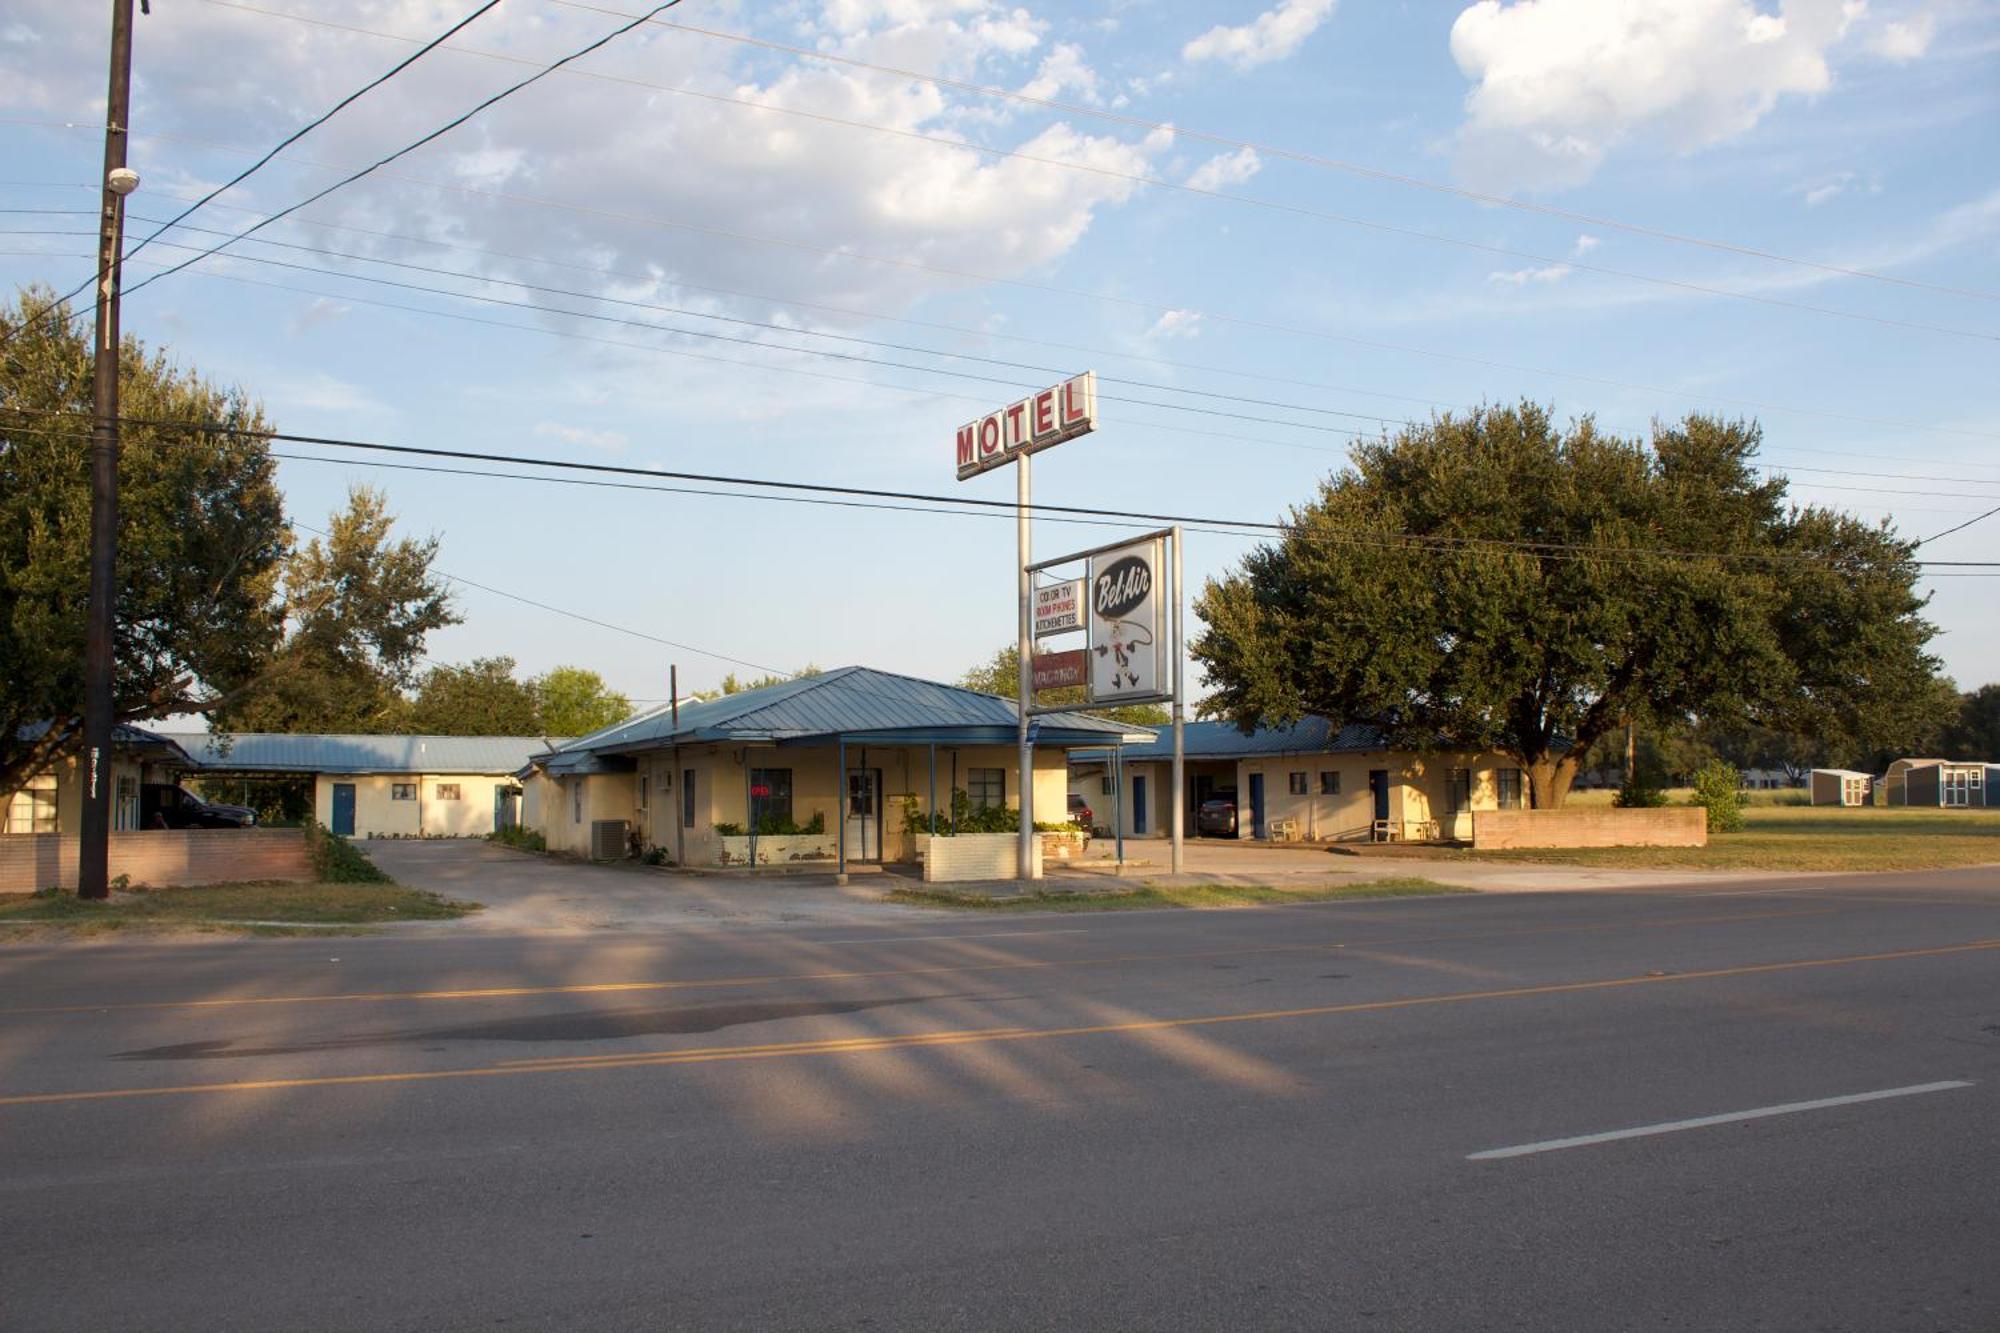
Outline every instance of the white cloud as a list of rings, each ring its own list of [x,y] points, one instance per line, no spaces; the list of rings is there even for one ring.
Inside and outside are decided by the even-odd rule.
[[[1200,312],[1183,309],[1174,309],[1163,313],[1147,331],[1145,336],[1149,339],[1190,338],[1198,336],[1202,317]]]
[[[1488,281],[1497,285],[1521,288],[1533,285],[1547,285],[1562,281],[1573,271],[1570,265],[1559,263],[1545,266],[1489,272]]]
[[[1187,177],[1186,184],[1195,189],[1214,190],[1248,181],[1261,169],[1261,159],[1254,149],[1246,146],[1233,152],[1219,154],[1202,163]]]
[[[1590,234],[1580,234],[1572,246],[1572,258],[1578,258],[1598,248],[1602,243],[1601,238]]]
[[[621,432],[572,426],[544,420],[535,426],[533,432],[537,437],[554,439],[569,445],[609,452],[621,451],[629,445],[629,438]]]
[[[1181,54],[1186,61],[1220,60],[1241,71],[1291,56],[1333,13],[1337,0],[1281,0],[1275,8],[1262,13],[1249,23],[1238,26],[1219,25],[1186,43]]]
[[[643,29],[482,115],[384,173],[346,188],[311,210],[311,218],[624,272],[638,280],[561,278],[636,299],[694,305],[682,283],[896,313],[932,291],[975,285],[894,261],[1010,278],[1062,259],[1101,216],[1133,195],[1134,181],[980,153],[972,141],[1125,173],[1147,173],[1171,142],[1056,124],[1012,132],[1006,120],[979,120],[985,100],[942,88]],[[410,51],[411,45],[244,12],[193,5],[150,27],[134,122],[177,139],[135,139],[134,164],[149,178],[226,178],[247,159],[189,146],[202,138],[261,148]],[[1033,66],[1047,24],[1006,0],[833,0],[784,27],[788,41],[1011,87],[1023,82],[1088,96],[1097,79],[1080,47],[1060,43]],[[520,77],[522,66],[443,52],[330,120],[294,151],[317,164],[358,166]],[[0,108],[48,108],[78,117],[101,101],[101,25],[69,0],[12,0],[6,22],[23,33],[0,45]],[[608,30],[601,13],[503,5],[454,44],[540,62]],[[463,12],[456,0],[375,0],[363,23],[408,37],[429,37]],[[272,169],[230,192],[222,203],[267,209],[297,198],[299,174]],[[930,143],[682,95],[672,89],[790,108],[959,142]],[[476,275],[549,281],[549,269],[519,259],[421,254]],[[782,308],[754,298],[718,297],[718,308],[767,320]],[[341,247],[410,258],[406,245],[340,235]],[[327,239],[282,223],[273,237]],[[409,183],[410,176],[455,183],[456,191]],[[541,322],[571,329],[569,317],[549,314]],[[827,248],[889,262],[828,256]],[[215,211],[211,226],[243,216]]]
[[[1066,91],[1074,91],[1089,101],[1095,101],[1098,88],[1098,76],[1084,60],[1081,48],[1071,43],[1058,43],[1044,59],[1034,78],[1019,90],[1026,96],[1044,99],[1058,98]]]
[[[1907,20],[1892,20],[1884,23],[1870,35],[1869,46],[1874,53],[1892,62],[1903,63],[1917,59],[1926,54],[1935,35],[1936,21],[1932,13],[1922,12]]]
[[[1823,93],[1834,81],[1829,56],[1863,10],[1858,0],[1784,0],[1778,14],[1762,13],[1748,0],[1481,0],[1462,11],[1451,29],[1451,53],[1472,83],[1458,145],[1462,172],[1486,185],[1542,187],[1578,184],[1592,175],[1612,148],[1634,134],[1656,134],[1678,151],[1692,151],[1742,133],[1757,124],[1782,98]]]

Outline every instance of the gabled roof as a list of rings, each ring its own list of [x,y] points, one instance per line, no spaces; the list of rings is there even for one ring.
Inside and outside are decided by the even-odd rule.
[[[187,734],[174,737],[199,768],[238,772],[329,773],[430,773],[509,774],[522,767],[530,755],[546,750],[553,741],[540,737],[246,733]]]
[[[1192,721],[1184,724],[1184,756],[1189,759],[1218,760],[1294,754],[1379,752],[1385,749],[1381,730],[1373,725],[1352,723],[1337,727],[1325,718],[1308,717],[1291,726],[1261,728],[1246,735],[1233,723],[1221,721]],[[1123,750],[1125,760],[1171,759],[1173,750],[1171,729],[1163,727],[1149,743],[1126,745]],[[1101,761],[1107,757],[1104,752],[1078,752],[1071,757],[1082,762]]]
[[[552,754],[624,754],[676,744],[715,742],[798,743],[848,737],[854,739],[980,743],[1009,741],[1018,725],[1015,702],[959,687],[869,668],[849,666],[680,707],[677,721],[670,707],[657,707],[604,730],[558,746]],[[1124,737],[1151,736],[1150,730],[1083,714],[1066,712],[1033,719],[1039,743],[1056,745],[1107,744]]]

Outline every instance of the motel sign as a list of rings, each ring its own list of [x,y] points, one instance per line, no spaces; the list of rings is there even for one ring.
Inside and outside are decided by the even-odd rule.
[[[959,428],[956,433],[955,450],[957,478],[963,480],[1094,430],[1095,414],[1095,372],[1086,372]]]

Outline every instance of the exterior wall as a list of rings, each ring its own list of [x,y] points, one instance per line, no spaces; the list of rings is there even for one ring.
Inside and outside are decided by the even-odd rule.
[[[1650,809],[1583,809],[1500,811],[1479,811],[1474,818],[1474,847],[1479,850],[1640,846],[1701,847],[1707,844],[1706,811],[1691,806]]]
[[[1517,766],[1513,762],[1494,755],[1420,755],[1394,752],[1367,754],[1316,754],[1259,757],[1238,762],[1237,796],[1240,837],[1251,837],[1250,778],[1260,773],[1263,778],[1265,828],[1268,836],[1277,822],[1291,820],[1301,841],[1367,840],[1373,833],[1374,808],[1368,773],[1386,769],[1390,781],[1388,817],[1406,839],[1430,836],[1432,822],[1438,837],[1464,839],[1473,836],[1472,812],[1499,810],[1498,770]],[[1471,776],[1469,809],[1454,816],[1449,811],[1449,780],[1452,769],[1467,769]],[[1321,773],[1338,774],[1339,794],[1321,795]],[[1304,772],[1308,791],[1301,796],[1290,792],[1290,774]],[[1521,802],[1529,801],[1526,773],[1521,774]]]
[[[638,753],[635,773],[551,780],[538,775],[527,783],[522,822],[544,834],[549,849],[587,854],[591,819],[629,819],[648,845],[660,847],[680,864],[722,865],[725,846],[715,825],[749,823],[749,770],[785,768],[792,773],[792,818],[802,825],[821,815],[829,838],[837,837],[845,790],[837,746],[703,745]],[[847,746],[847,767],[881,770],[879,845],[884,860],[911,860],[916,850],[904,827],[904,799],[913,797],[920,814],[929,810],[930,775],[928,746]],[[937,751],[937,800],[939,811],[949,812],[956,758],[956,785],[963,788],[971,768],[1002,768],[1007,806],[1018,807],[1016,752],[1012,746],[939,747]],[[1035,817],[1044,823],[1067,818],[1068,765],[1062,750],[1037,749],[1034,793]],[[572,792],[563,783],[585,783],[585,814],[580,823],[572,818]],[[849,860],[874,860],[877,834],[871,823],[868,847],[848,846]],[[686,773],[694,774],[693,818],[685,819]]]
[[[296,829],[141,830],[114,836],[109,843],[109,876],[127,876],[131,884],[155,887],[278,880],[304,883],[314,878],[304,832]],[[73,833],[0,837],[0,893],[28,893],[46,887],[73,888],[77,881],[78,836]]]
[[[144,764],[125,756],[115,754],[109,767],[113,796],[113,831],[139,831],[139,787],[142,783],[171,781],[171,772],[162,765]],[[74,757],[62,760],[38,777],[47,777],[51,771],[56,779],[56,833],[75,834],[80,831],[83,785],[79,761]],[[6,829],[5,809],[0,807],[0,830]],[[121,782],[129,795],[119,798]],[[13,797],[10,793],[6,799],[10,805]]]
[[[495,790],[515,783],[511,776],[487,774],[319,774],[315,780],[315,819],[324,826],[332,828],[334,785],[351,783],[355,788],[355,837],[481,837],[493,831]],[[400,800],[393,798],[393,786],[413,783],[417,788],[416,799]],[[444,800],[438,794],[439,785],[458,784],[460,799]]]
[[[1092,765],[1088,771],[1070,779],[1067,791],[1081,795],[1093,812],[1093,826],[1117,833],[1116,825],[1122,822],[1125,838],[1165,838],[1170,834],[1171,804],[1171,763],[1136,759],[1123,766],[1126,790],[1124,802],[1111,787],[1113,777],[1110,765]],[[1144,820],[1141,832],[1139,783],[1134,779],[1143,779]],[[1187,814],[1187,836],[1194,837],[1193,808]],[[1038,814],[1040,822],[1049,822],[1046,815]]]

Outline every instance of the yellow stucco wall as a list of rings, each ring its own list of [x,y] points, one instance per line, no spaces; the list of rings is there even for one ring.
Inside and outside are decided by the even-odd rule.
[[[629,819],[648,845],[662,847],[675,859],[691,865],[717,864],[721,848],[716,823],[747,824],[750,770],[791,769],[793,820],[805,825],[818,813],[830,834],[836,831],[844,789],[837,748],[705,745],[637,754],[635,773],[566,779],[584,784],[585,817],[573,819],[572,791],[538,775],[523,802],[523,824],[542,832],[550,849],[587,854],[590,819]],[[847,747],[847,766],[881,771],[880,832],[871,824],[867,845],[848,848],[852,859],[872,859],[878,843],[884,859],[899,860],[911,853],[903,834],[905,796],[914,796],[920,812],[929,808],[929,748],[856,745]],[[972,768],[1002,768],[1007,806],[1018,806],[1017,756],[1012,746],[940,747],[937,753],[937,797],[940,810],[948,810],[956,755],[958,787],[963,788]],[[1042,748],[1035,753],[1035,819],[1055,823],[1066,818],[1068,767],[1063,751]],[[687,820],[685,806],[688,772],[693,773],[693,819]]]
[[[352,784],[355,789],[355,837],[480,837],[492,831],[496,789],[515,784],[511,775],[477,774],[386,774],[320,774],[315,780],[315,819],[331,829],[333,814],[333,790],[336,784]],[[397,785],[415,785],[415,799],[395,799],[393,791]],[[458,800],[445,799],[439,788],[457,785]]]
[[[114,798],[114,831],[136,830],[139,826],[140,784],[148,782],[168,782],[171,774],[162,766],[143,764],[115,755],[108,771]],[[70,758],[58,762],[51,770],[56,780],[56,833],[80,833],[83,785],[79,760]],[[117,800],[121,779],[126,785],[127,796],[121,807]],[[0,800],[12,805],[12,794]],[[0,830],[7,826],[5,818],[0,818]]]

